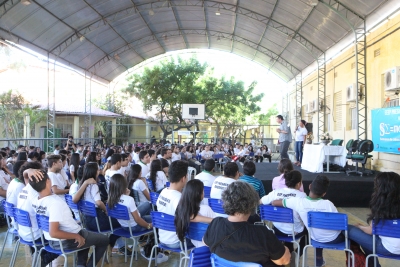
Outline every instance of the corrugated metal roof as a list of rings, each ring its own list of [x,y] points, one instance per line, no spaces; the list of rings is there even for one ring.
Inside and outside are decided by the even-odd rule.
[[[18,0],[5,0],[0,3],[0,37],[20,44],[43,54],[49,53],[52,58],[74,67],[88,71],[109,82],[128,69],[149,58],[171,51],[190,48],[212,49],[227,51],[240,55],[263,65],[286,81],[290,80],[322,53],[338,42],[351,31],[350,26],[336,13],[326,5],[336,8],[347,17],[352,25],[359,25],[361,21],[388,0],[340,0],[341,6],[334,0],[320,0],[316,6],[311,4],[315,0],[189,0],[64,0],[30,0],[30,5],[24,5]],[[299,43],[298,39],[307,40],[314,50],[310,52]]]
[[[85,106],[67,102],[62,102],[60,101],[55,104],[55,110],[56,114],[62,114],[81,115],[86,115],[85,108]],[[94,106],[91,106],[91,115],[93,116],[114,117],[121,117],[121,115],[105,110],[98,108]],[[35,104],[35,103],[32,105],[38,105],[39,109],[46,110],[48,109],[47,105],[43,104]]]

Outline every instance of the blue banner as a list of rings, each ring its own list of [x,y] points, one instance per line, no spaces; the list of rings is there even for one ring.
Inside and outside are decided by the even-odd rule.
[[[400,154],[400,107],[394,107],[392,108],[388,108],[376,109],[371,111],[372,129],[372,140],[374,144],[374,151],[392,153]]]

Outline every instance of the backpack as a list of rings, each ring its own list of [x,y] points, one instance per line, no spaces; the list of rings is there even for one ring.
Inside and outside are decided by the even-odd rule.
[[[149,258],[151,254],[151,251],[154,245],[155,245],[155,241],[154,237],[152,238],[150,238],[148,242],[143,246],[143,250],[145,257]],[[156,258],[158,254],[161,250],[161,249],[157,247],[155,251],[155,256]]]

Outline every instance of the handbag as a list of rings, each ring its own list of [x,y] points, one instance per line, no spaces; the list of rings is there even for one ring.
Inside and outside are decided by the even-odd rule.
[[[352,241],[350,243],[350,249],[354,254],[355,266],[350,266],[353,267],[365,267],[366,265],[366,256],[358,244]],[[349,259],[349,253],[346,253],[346,266],[348,266],[348,261],[350,260],[351,262],[351,259]]]
[[[155,244],[155,240],[154,237],[152,238],[150,238],[147,243],[143,246],[143,250],[145,257],[149,258],[151,254],[152,248],[153,248]],[[156,257],[158,254],[161,250],[161,249],[157,247],[155,253]]]

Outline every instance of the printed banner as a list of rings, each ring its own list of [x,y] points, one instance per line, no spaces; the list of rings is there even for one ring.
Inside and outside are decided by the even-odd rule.
[[[372,127],[372,140],[374,144],[374,151],[400,154],[400,107],[395,107],[391,108],[376,109],[371,111]]]

